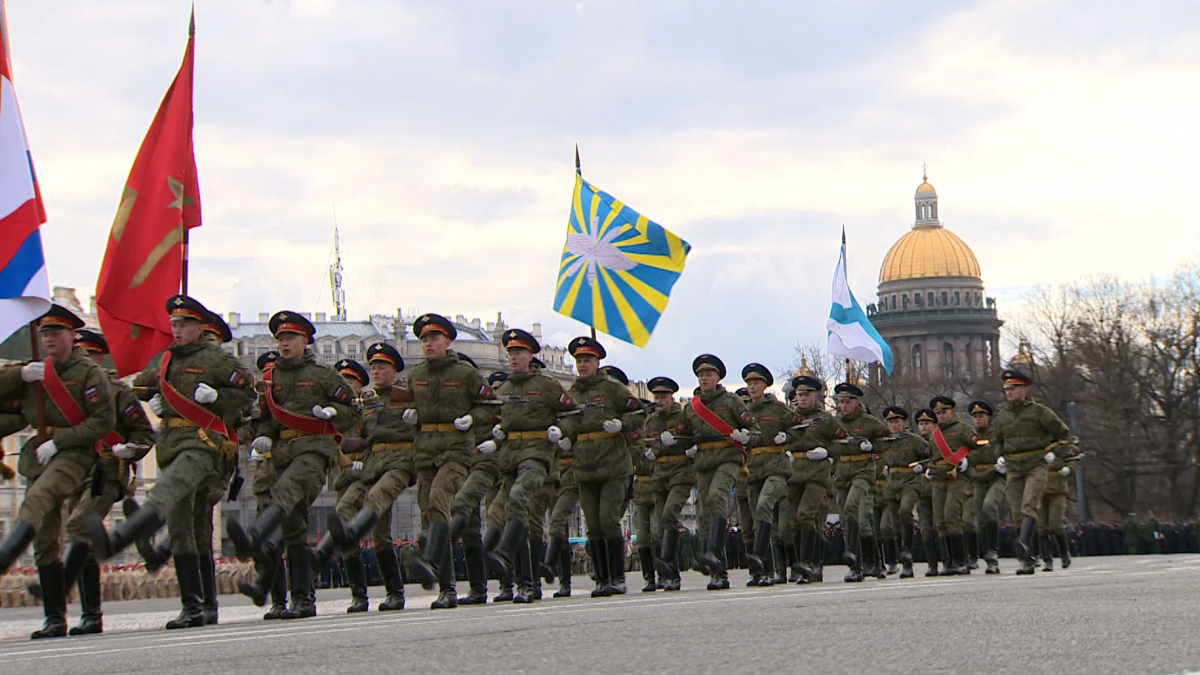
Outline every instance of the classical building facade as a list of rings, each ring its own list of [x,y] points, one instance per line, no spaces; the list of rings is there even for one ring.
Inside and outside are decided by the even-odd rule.
[[[999,332],[1002,322],[998,317],[995,299],[986,296],[978,261],[968,245],[943,225],[939,218],[937,193],[924,175],[915,195],[915,220],[911,228],[889,250],[880,268],[877,302],[866,307],[870,320],[892,349],[894,360],[893,377],[912,376],[920,380],[955,380],[967,383],[991,377],[1000,371]]]

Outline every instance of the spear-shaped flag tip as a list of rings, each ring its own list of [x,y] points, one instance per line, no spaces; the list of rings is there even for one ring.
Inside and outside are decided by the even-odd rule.
[[[578,144],[575,144],[575,164],[577,172],[580,172],[581,168],[580,158]]]
[[[195,23],[194,2],[191,9],[191,16],[189,26],[189,37],[194,37],[195,33]]]

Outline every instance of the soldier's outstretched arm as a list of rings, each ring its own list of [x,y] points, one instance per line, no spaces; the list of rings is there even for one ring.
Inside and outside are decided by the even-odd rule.
[[[0,399],[9,398],[17,398],[21,396],[25,383],[21,378],[20,371],[20,367],[13,366],[9,367],[0,368]]]
[[[107,374],[98,366],[88,368],[82,383],[83,399],[81,406],[87,416],[83,423],[58,431],[55,435],[56,444],[63,446],[76,445],[90,446],[101,439],[115,426],[115,409],[111,396]]]
[[[136,375],[133,381],[133,386],[138,388],[136,395],[141,401],[149,401],[155,394],[159,386],[159,367],[156,365],[147,368]]]
[[[493,418],[497,413],[496,406],[481,403],[482,401],[494,399],[495,395],[491,388],[477,371],[470,369],[470,374],[465,377],[463,385],[471,392],[470,396],[473,406],[468,413],[473,419],[472,427],[479,428],[487,425],[489,429]]]
[[[353,403],[354,391],[343,377],[332,370],[328,370],[322,377],[324,392],[330,401],[328,405],[337,410],[337,414],[330,420],[331,424],[340,431],[352,429],[361,424],[362,416],[359,410]]]
[[[147,454],[151,445],[155,443],[155,436],[153,428],[145,413],[141,403],[129,387],[119,382],[111,386],[115,395],[117,426],[121,428],[127,444],[142,446],[146,448],[135,460],[139,460]]]
[[[221,367],[212,369],[218,381],[211,384],[219,391],[217,401],[212,405],[218,409],[223,417],[231,417],[235,415],[240,415],[240,411],[255,400],[257,395],[253,388],[254,378],[236,359],[223,352],[218,352],[223,360]]]

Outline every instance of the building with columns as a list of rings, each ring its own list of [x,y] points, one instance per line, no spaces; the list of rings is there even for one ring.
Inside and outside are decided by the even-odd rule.
[[[915,195],[915,219],[909,232],[900,237],[887,253],[880,268],[877,303],[868,305],[867,312],[872,323],[892,349],[894,360],[893,377],[909,377],[917,381],[957,381],[965,384],[993,377],[1000,372],[999,330],[1003,322],[998,317],[995,299],[986,296],[980,266],[969,246],[939,220],[938,195],[924,175]],[[872,365],[872,379],[878,381],[877,366]]]

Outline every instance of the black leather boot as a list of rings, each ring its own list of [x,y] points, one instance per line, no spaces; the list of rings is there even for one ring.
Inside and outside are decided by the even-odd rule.
[[[887,578],[879,559],[877,542],[875,537],[861,537],[861,549],[863,556],[863,573],[864,577],[881,578]]]
[[[525,535],[516,545],[513,571],[516,588],[513,600],[514,604],[530,604],[536,600],[533,586],[535,578],[533,574],[532,559],[529,536]]]
[[[710,576],[714,576],[724,569],[721,560],[727,533],[727,522],[725,517],[710,518],[707,544],[704,551],[698,558],[698,564],[700,571]]]
[[[553,594],[553,597],[570,597],[572,590],[572,574],[573,552],[569,543],[564,543],[559,552],[559,560],[557,561],[559,585],[559,589]]]
[[[435,566],[443,557],[449,555],[451,543],[449,537],[449,527],[447,522],[431,523],[428,539],[421,557],[414,561],[411,568],[414,577],[422,586],[426,590],[430,590],[436,585],[440,583],[439,573]]]
[[[496,575],[503,585],[512,583],[516,564],[516,557],[518,546],[522,544],[527,545],[528,534],[525,523],[511,518],[506,523],[498,545],[495,550],[487,554],[488,565],[492,573]]]
[[[202,603],[205,625],[218,625],[219,619],[215,566],[215,561],[210,553],[198,555],[199,568],[201,583]]]
[[[245,530],[234,516],[226,517],[226,532],[234,545],[237,557],[242,560],[256,559],[263,556],[262,548],[265,541],[278,529],[286,515],[282,507],[272,504],[263,509],[258,515],[249,530]],[[141,508],[139,513],[147,509]]]
[[[863,555],[862,541],[859,535],[859,526],[857,520],[849,519],[844,526],[844,535],[845,549],[842,557],[849,567],[849,573],[844,577],[844,581],[854,583],[864,581],[862,554]]]
[[[770,539],[772,524],[768,522],[756,523],[753,550],[745,556],[750,575],[748,586],[755,586],[770,585],[767,578],[768,566],[767,561],[771,555],[771,543]]]
[[[986,564],[985,574],[998,574],[1001,572],[998,564],[999,523],[985,523],[983,527],[983,537],[984,557]]]
[[[675,563],[677,557],[680,534],[678,530],[673,528],[666,528],[663,534],[663,538],[659,554],[655,560],[656,570],[666,581],[664,585],[664,590],[679,590],[679,587],[671,588],[672,583],[678,575],[679,571]]]
[[[470,590],[468,595],[458,598],[458,604],[465,605],[484,604],[488,603],[487,586],[487,579],[488,573],[486,565],[484,549],[481,541],[464,541],[463,546],[464,561],[466,567]]]
[[[436,546],[440,546],[440,555],[436,560],[437,583],[439,588],[439,595],[431,604],[431,609],[445,609],[457,607],[457,597],[451,544],[448,540],[449,527],[444,523],[435,523],[431,528],[429,543],[430,552],[437,550]],[[438,539],[434,536],[440,524],[442,531]]]
[[[1061,560],[1061,566],[1064,571],[1069,568],[1071,564],[1071,558],[1069,550],[1069,543],[1065,534],[1057,534],[1059,535],[1054,535],[1056,539],[1058,554]]]
[[[979,536],[974,531],[965,535],[965,542],[967,557],[967,564],[968,574],[973,570],[978,569],[979,549]]]
[[[902,569],[900,578],[912,578],[914,575],[912,564],[913,564],[912,545],[914,532],[912,524],[901,524],[900,528],[899,553],[899,559]]]
[[[1052,536],[1047,533],[1040,536],[1039,538],[1041,550],[1041,557],[1043,562],[1043,566],[1041,571],[1046,572],[1054,571],[1054,565],[1053,563],[1054,557]]]
[[[52,564],[38,567],[38,573],[42,591],[42,596],[45,621],[42,628],[31,633],[30,639],[39,639],[63,637],[67,635],[67,623],[66,619],[67,599],[66,581],[64,577],[64,564],[56,562]]]
[[[132,516],[122,523],[110,534],[105,531],[102,517],[95,513],[89,515],[87,522],[88,532],[92,540],[93,556],[97,562],[104,562],[130,545],[136,543],[144,559],[148,555],[153,559],[155,555],[149,552],[154,549],[150,539],[165,523],[165,519],[151,507],[142,507],[133,512]]]
[[[76,636],[103,633],[103,627],[101,605],[100,567],[94,561],[84,565],[82,572],[78,575],[78,585],[82,614],[80,623],[69,630],[69,635]]]
[[[626,581],[626,562],[624,541],[622,537],[615,537],[605,540],[606,553],[608,557],[608,585],[611,595],[623,595],[627,592]]]
[[[777,542],[775,570],[777,574],[773,582],[778,585],[794,582],[798,572],[796,565],[799,559],[798,538],[794,536]]]
[[[254,562],[256,574],[252,582],[239,582],[238,587],[240,593],[249,597],[256,606],[263,606],[266,602],[268,594],[277,577],[283,577],[281,570],[282,542],[282,532],[277,528],[267,539],[263,545],[263,553]],[[283,618],[281,614],[277,616],[270,616],[271,612],[263,619],[270,619]],[[291,560],[287,566],[291,568]]]
[[[540,536],[536,536],[531,532],[528,537],[531,577],[530,585],[531,597],[535,600],[542,600],[542,578],[540,572],[541,562],[544,558],[547,542]]]
[[[364,564],[360,555],[344,556],[343,560],[351,590],[351,603],[347,609],[347,613],[363,613],[369,610],[368,586]],[[382,573],[383,566],[381,564],[380,568]]]
[[[930,577],[940,576],[939,565],[940,557],[937,543],[933,537],[923,539],[924,550],[927,562],[927,570],[925,576]]]
[[[1015,572],[1019,575],[1030,575],[1035,573],[1036,569],[1035,547],[1036,531],[1036,520],[1032,518],[1024,518],[1020,527],[1017,545],[1017,554],[1022,566]]]
[[[269,589],[269,595],[272,605],[264,615],[264,620],[271,620],[282,619],[287,612],[287,592],[289,575],[287,571],[281,554],[277,553],[271,567],[271,573],[264,583],[264,587]]]
[[[310,552],[307,546],[303,544],[294,544],[287,547],[287,559],[291,584],[290,591],[292,598],[292,603],[288,610],[281,618],[286,620],[315,617],[317,613],[315,601],[315,590],[313,584]]]
[[[8,534],[0,544],[0,575],[4,574],[23,553],[32,541],[35,535],[35,529],[29,523],[18,521],[11,526]]]
[[[554,582],[558,572],[556,568],[561,554],[561,550],[567,545],[565,538],[561,535],[552,535],[546,548],[544,559],[539,561],[539,573],[544,581],[549,584]]]
[[[378,611],[398,611],[404,609],[405,603],[404,589],[398,555],[394,547],[390,546],[383,549],[376,549],[376,556],[380,572],[383,578],[387,597],[378,606]],[[364,587],[363,605],[366,605],[365,591]]]
[[[174,558],[176,574],[178,582],[182,610],[178,617],[165,625],[165,629],[175,629],[203,627],[205,623],[203,608],[203,595],[201,578],[199,566],[199,556],[195,554],[176,554]]]
[[[608,567],[609,561],[606,542],[601,538],[589,538],[587,546],[592,556],[593,572],[595,580],[595,587],[591,593],[591,597],[607,597],[611,595],[611,590],[608,585],[609,577]]]
[[[809,529],[801,529],[796,536],[797,560],[794,566],[795,583],[802,584],[810,583],[814,574],[811,558],[813,554],[813,539],[816,533]]]
[[[772,542],[771,552],[772,552],[771,568],[772,572],[768,577],[769,585],[786,584],[792,559],[790,551],[791,547],[783,541],[775,538]]]
[[[654,555],[652,546],[643,546],[638,548],[639,563],[645,584],[641,590],[643,593],[654,592],[658,589],[655,580]]]
[[[314,570],[323,570],[335,554],[336,545],[332,533],[328,531],[321,538],[316,547],[313,548],[311,555],[312,559],[311,563]],[[356,548],[347,546],[342,551],[354,550]],[[336,519],[331,518],[330,522]],[[340,523],[337,527],[341,528]],[[347,555],[343,555],[343,560],[346,556]],[[335,527],[331,525],[330,529]]]
[[[898,560],[898,550],[897,541],[894,537],[882,540],[882,545],[884,560],[886,567],[885,574],[888,576],[899,573]]]

